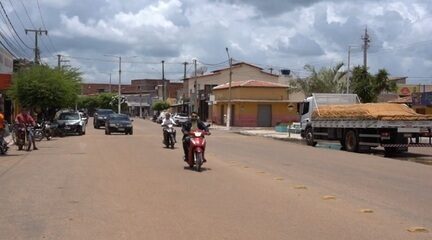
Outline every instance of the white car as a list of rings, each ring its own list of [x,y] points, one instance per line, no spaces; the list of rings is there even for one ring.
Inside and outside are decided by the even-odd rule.
[[[183,113],[177,113],[175,114],[174,114],[173,118],[176,123],[178,126],[182,126],[183,124],[189,120],[189,116],[187,114]]]

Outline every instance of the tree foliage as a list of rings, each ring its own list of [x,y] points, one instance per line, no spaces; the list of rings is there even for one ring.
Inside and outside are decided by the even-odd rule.
[[[153,103],[152,109],[156,111],[162,111],[167,109],[170,108],[170,104],[168,102],[164,101],[157,101]]]
[[[117,101],[113,101],[113,99],[117,98],[117,95],[110,93],[101,93],[101,94],[89,96],[81,96],[78,101],[78,107],[82,109],[87,109],[88,113],[92,113],[98,108],[111,109],[116,110],[117,108]]]
[[[302,91],[306,96],[310,96],[313,93],[341,93],[345,91],[346,87],[346,83],[345,78],[346,72],[341,70],[343,63],[339,63],[335,67],[323,68],[317,71],[314,66],[310,65],[305,65],[304,69],[309,73],[309,77],[302,79],[298,78],[295,82],[293,88],[297,91]]]
[[[80,91],[81,73],[76,69],[60,69],[54,68],[44,65],[34,65],[32,66],[21,70],[13,75],[12,85],[8,92],[8,96],[21,105],[30,108],[51,109],[72,107],[75,106]]]
[[[358,66],[353,69],[353,71],[351,83],[351,87],[352,91],[358,95],[362,103],[376,102],[380,93],[384,91],[388,91],[390,92],[395,91],[397,87],[395,82],[389,81],[387,71],[384,69],[380,69],[376,75],[372,75],[368,72],[366,68]]]

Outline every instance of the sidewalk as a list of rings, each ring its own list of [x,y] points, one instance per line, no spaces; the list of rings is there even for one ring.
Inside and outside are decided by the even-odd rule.
[[[260,128],[238,127],[232,127],[229,131],[235,133],[243,135],[252,136],[259,136],[268,138],[272,138],[278,140],[297,142],[303,143],[303,139],[301,138],[300,134],[294,133],[288,134],[290,133],[284,132],[277,132],[272,128]],[[211,129],[219,130],[224,131],[228,131],[226,126],[215,125],[211,125],[210,128]]]

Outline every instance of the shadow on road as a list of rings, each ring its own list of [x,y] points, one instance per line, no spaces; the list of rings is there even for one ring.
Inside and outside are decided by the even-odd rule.
[[[195,168],[192,168],[188,166],[184,166],[184,170],[188,170],[190,171],[197,172]],[[201,167],[201,172],[211,171],[213,169],[205,167]]]

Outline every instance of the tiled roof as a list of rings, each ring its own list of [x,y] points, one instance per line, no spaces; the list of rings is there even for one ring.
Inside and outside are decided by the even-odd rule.
[[[273,88],[288,88],[288,86],[286,85],[270,82],[264,81],[252,80],[249,80],[245,81],[231,82],[231,87],[254,87]],[[219,85],[212,89],[218,90],[219,89],[224,89],[229,88],[229,83],[224,83],[226,84]]]

